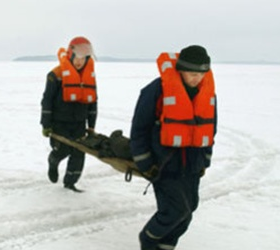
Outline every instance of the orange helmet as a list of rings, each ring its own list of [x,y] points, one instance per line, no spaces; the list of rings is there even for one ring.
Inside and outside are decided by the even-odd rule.
[[[70,42],[67,50],[67,54],[69,59],[73,59],[73,57],[76,57],[81,58],[89,56],[93,56],[93,50],[90,42],[87,38],[83,37],[74,37]]]

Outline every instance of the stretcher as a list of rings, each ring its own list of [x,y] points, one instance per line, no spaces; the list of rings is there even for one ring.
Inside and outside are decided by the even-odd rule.
[[[115,157],[100,157],[99,154],[98,150],[93,149],[84,145],[82,139],[76,140],[78,141],[72,140],[71,140],[60,135],[53,133],[49,136],[58,141],[81,151],[82,152],[86,153],[96,158],[102,162],[107,164],[114,168],[116,170],[120,172],[125,174],[125,180],[129,182],[132,178],[132,176],[142,177],[149,180],[149,177],[140,172],[133,161],[128,160]]]

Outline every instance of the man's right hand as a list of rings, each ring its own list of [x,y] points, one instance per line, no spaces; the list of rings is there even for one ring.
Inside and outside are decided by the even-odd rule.
[[[43,136],[48,137],[49,137],[52,132],[53,132],[52,128],[43,128],[42,132]]]

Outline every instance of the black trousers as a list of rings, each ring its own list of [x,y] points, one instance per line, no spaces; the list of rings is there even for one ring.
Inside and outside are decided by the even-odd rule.
[[[142,249],[166,249],[164,248],[172,249],[176,246],[181,235],[185,233],[192,219],[192,214],[197,208],[199,200],[199,195],[198,193],[200,178],[199,174],[187,173],[186,175],[171,179],[166,178],[161,180],[156,181],[153,185],[157,203],[157,211],[151,218],[140,233],[139,237]]]
[[[79,179],[82,173],[83,167],[84,167],[85,155],[84,153],[72,147],[62,143],[52,138],[51,137],[50,142],[52,149],[49,156],[49,161],[55,164],[59,164],[62,160],[68,157],[66,172],[63,180],[64,184],[71,185],[76,183]],[[57,134],[65,137],[69,139],[74,140],[79,138],[85,135],[85,122],[68,123],[66,122],[56,122],[53,127],[53,132]]]

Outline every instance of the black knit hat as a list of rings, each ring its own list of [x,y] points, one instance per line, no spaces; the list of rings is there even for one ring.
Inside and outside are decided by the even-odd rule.
[[[209,57],[205,48],[201,46],[196,45],[192,45],[181,50],[180,54],[176,64],[176,69],[180,71],[188,71],[201,72],[205,72],[209,71],[210,67],[210,57]]]

